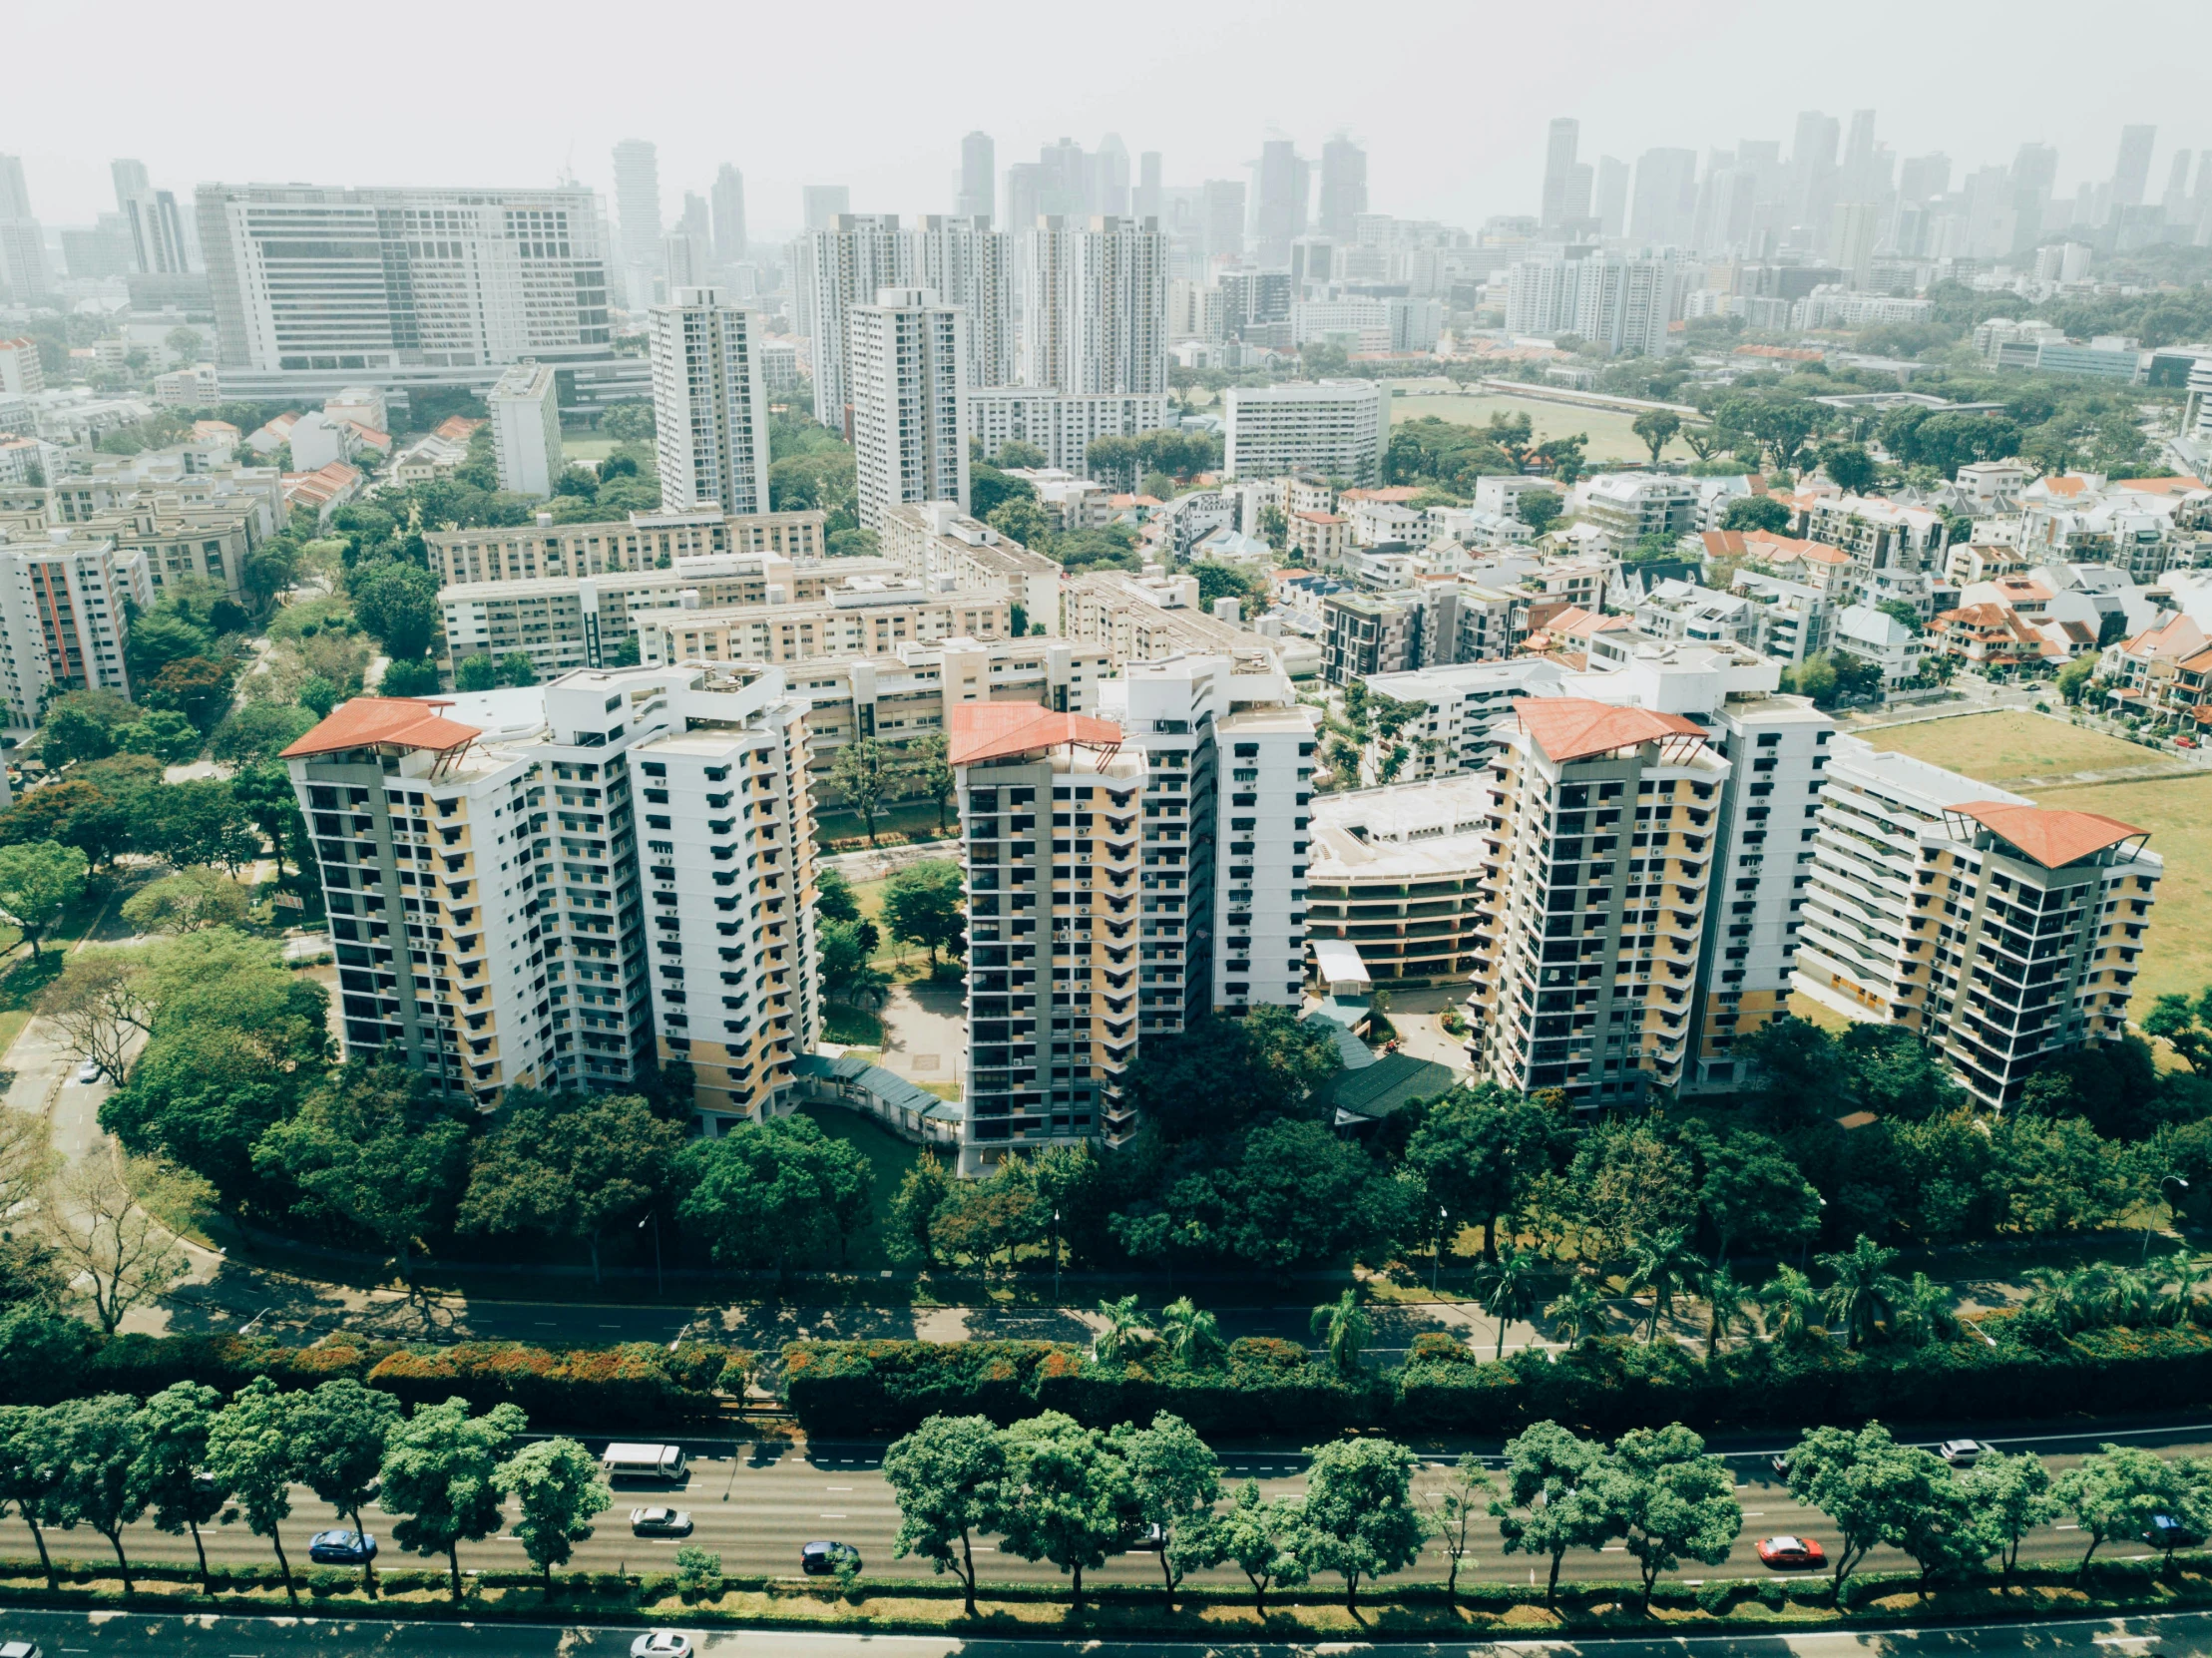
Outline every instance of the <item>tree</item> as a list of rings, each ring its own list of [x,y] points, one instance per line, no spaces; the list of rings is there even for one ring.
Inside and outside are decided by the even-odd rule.
[[[693,1144],[687,1155],[690,1188],[676,1208],[680,1223],[708,1245],[715,1261],[730,1266],[776,1265],[781,1272],[826,1242],[833,1229],[840,1236],[865,1213],[872,1176],[866,1157],[848,1141],[827,1136],[810,1118],[791,1116],[740,1126],[716,1139]]]
[[[403,1413],[397,1398],[348,1378],[323,1383],[299,1399],[294,1424],[297,1476],[311,1486],[319,1498],[350,1519],[357,1536],[363,1532],[361,1508],[375,1490],[386,1446]],[[363,1587],[375,1593],[373,1561],[363,1560]]]
[[[382,644],[386,653],[395,663],[423,658],[437,632],[440,619],[437,580],[428,570],[393,560],[355,569],[346,582],[358,624]]]
[[[965,932],[961,909],[963,876],[959,865],[948,860],[930,860],[907,866],[892,876],[883,891],[882,912],[887,927],[894,939],[927,947],[934,971],[940,949],[957,953]]]
[[[497,665],[497,683],[501,686],[513,688],[527,688],[535,685],[538,680],[536,663],[527,651],[510,651],[500,658]]]
[[[167,764],[185,764],[197,758],[207,739],[185,714],[171,709],[153,709],[139,720],[122,727],[114,734],[119,751],[149,755]]]
[[[513,1235],[535,1233],[584,1242],[588,1246],[596,1284],[601,1282],[601,1241],[607,1225],[642,1209],[666,1187],[685,1136],[678,1124],[659,1118],[643,1098],[634,1094],[530,1094],[511,1089],[492,1131],[477,1142],[468,1188],[457,1219],[463,1233]]]
[[[1553,1334],[1562,1342],[1576,1344],[1604,1335],[1611,1324],[1611,1311],[1599,1289],[1587,1279],[1577,1275],[1559,1295],[1544,1307],[1543,1316],[1550,1323]]]
[[[939,1263],[935,1232],[938,1216],[955,1198],[954,1181],[934,1151],[924,1147],[904,1177],[890,1204],[890,1235],[886,1242],[894,1253],[930,1268]]]
[[[1479,1268],[1475,1276],[1475,1293],[1482,1310],[1498,1322],[1497,1359],[1501,1360],[1510,1323],[1530,1318],[1540,1303],[1539,1275],[1543,1261],[1533,1250],[1513,1249],[1499,1261]]]
[[[1447,1585],[1448,1600],[1456,1605],[1457,1577],[1473,1546],[1474,1524],[1479,1516],[1490,1511],[1499,1489],[1485,1468],[1479,1455],[1463,1452],[1443,1483],[1426,1497],[1430,1532],[1442,1542],[1450,1562]]]
[[[966,1615],[976,1616],[976,1568],[973,1556],[973,1534],[997,1527],[1007,1473],[1006,1448],[997,1427],[983,1416],[958,1417],[934,1416],[890,1447],[881,1465],[902,1516],[893,1551],[898,1559],[915,1553],[930,1561],[936,1575],[951,1570],[962,1584]]]
[[[1944,1465],[1930,1452],[1896,1443],[1883,1425],[1871,1423],[1857,1431],[1826,1427],[1807,1430],[1787,1455],[1787,1483],[1793,1498],[1825,1511],[1841,1535],[1832,1582],[1838,1605],[1845,1579],[1877,1544],[1904,1545],[1918,1510],[1927,1503],[1931,1461],[1940,1470]]]
[[[874,739],[861,737],[840,746],[832,757],[830,780],[854,811],[862,818],[870,846],[874,844],[876,820],[893,785],[895,773],[888,748]]]
[[[1650,409],[1639,413],[1631,423],[1632,432],[1648,447],[1654,468],[1659,464],[1662,449],[1681,429],[1682,422],[1678,415],[1664,409]]]
[[[194,1541],[204,1591],[213,1593],[201,1527],[213,1522],[230,1500],[231,1490],[206,1466],[210,1430],[222,1401],[219,1391],[203,1384],[183,1380],[150,1397],[140,1415],[141,1449],[136,1480],[154,1511],[155,1526],[171,1535],[189,1531]]]
[[[39,756],[51,770],[102,758],[115,752],[118,732],[138,718],[139,711],[121,694],[112,690],[72,691],[57,698],[44,714],[39,733]],[[140,628],[134,628],[132,638],[136,641]],[[150,619],[141,622],[141,628],[149,624]]]
[[[1560,496],[1549,490],[1529,490],[1521,493],[1516,502],[1516,515],[1540,536],[1545,534],[1563,513],[1564,505]]]
[[[203,741],[212,733],[230,706],[233,664],[202,655],[192,655],[168,662],[154,675],[142,694],[148,707],[184,716]]]
[[[1848,495],[1863,495],[1875,484],[1878,468],[1864,445],[1830,441],[1819,450],[1820,465],[1830,479]]]
[[[97,1323],[112,1336],[125,1315],[135,1307],[157,1301],[190,1270],[177,1239],[141,1206],[141,1199],[160,1192],[177,1198],[181,1207],[191,1208],[191,1178],[148,1158],[122,1158],[96,1153],[67,1166],[55,1181],[43,1206],[50,1240],[74,1280],[83,1280]]]
[[[411,697],[436,695],[440,687],[440,676],[436,662],[426,658],[395,658],[388,662],[378,686],[378,694],[388,697]]]
[[[2193,1000],[2180,993],[2161,994],[2140,1025],[2145,1035],[2166,1041],[2195,1075],[2212,1074],[2212,988],[2207,988]]]
[[[2191,1509],[2202,1505],[2188,1501],[2178,1486],[2173,1465],[2149,1451],[2106,1443],[2076,1465],[2060,1472],[2052,1483],[2051,1496],[2060,1510],[2070,1513],[2090,1542],[2078,1565],[2084,1576],[2095,1550],[2108,1540],[2145,1535],[2155,1514],[2173,1514],[2187,1523]]]
[[[2049,1523],[2057,1511],[2051,1474],[2041,1458],[2031,1453],[2007,1454],[1987,1451],[1964,1477],[1963,1487],[1980,1525],[2000,1554],[2002,1570],[2008,1575],[2016,1567],[2020,1542],[2027,1533]]]
[[[1821,1195],[1778,1143],[1762,1134],[1738,1130],[1712,1142],[1702,1151],[1705,1173],[1698,1192],[1699,1208],[1715,1239],[1714,1259],[1723,1262],[1739,1241],[1755,1249],[1780,1250],[1812,1236],[1819,1226]]]
[[[1306,1449],[1309,1461],[1301,1546],[1311,1568],[1337,1572],[1345,1581],[1347,1610],[1355,1610],[1359,1582],[1399,1572],[1417,1558],[1428,1531],[1425,1520],[1411,1493],[1411,1478],[1419,1459],[1403,1445],[1380,1439],[1338,1441]]]
[[[488,652],[479,651],[462,658],[454,667],[454,686],[457,691],[470,692],[486,691],[495,688],[498,682],[497,660]]]
[[[862,918],[858,903],[848,880],[840,870],[824,865],[816,870],[816,912],[819,918],[858,924]]]
[[[1889,1270],[1898,1252],[1878,1246],[1861,1233],[1851,1251],[1819,1255],[1819,1264],[1836,1278],[1823,1299],[1832,1327],[1844,1330],[1848,1346],[1855,1349],[1872,1340],[1904,1286]]]
[[[1780,535],[1789,529],[1791,518],[1789,510],[1779,499],[1764,495],[1755,495],[1732,501],[1723,515],[1723,529],[1730,531],[1757,531]]]
[[[148,1499],[140,1480],[144,1437],[136,1402],[123,1394],[108,1394],[94,1398],[70,1400],[47,1412],[43,1428],[51,1437],[51,1452],[59,1474],[46,1500],[47,1511],[65,1530],[86,1523],[109,1540],[116,1555],[126,1595],[134,1592],[131,1566],[123,1543],[123,1530],[144,1512]]]
[[[1315,1306],[1312,1310],[1310,1325],[1312,1333],[1322,1338],[1325,1351],[1339,1376],[1349,1378],[1361,1371],[1361,1353],[1371,1331],[1371,1322],[1360,1305],[1356,1289],[1345,1289],[1336,1301]]]
[[[1097,1307],[1106,1324],[1094,1337],[1093,1355],[1101,1365],[1117,1366],[1124,1363],[1149,1342],[1146,1324],[1139,1309],[1137,1296],[1132,1293],[1115,1300],[1101,1299]]]
[[[1209,1552],[1217,1560],[1230,1560],[1242,1570],[1253,1587],[1256,1611],[1265,1614],[1264,1596],[1270,1587],[1290,1587],[1307,1581],[1307,1567],[1302,1555],[1303,1501],[1296,1498],[1263,1499],[1255,1480],[1247,1479],[1235,1492],[1228,1510],[1206,1528]]]
[[[598,1459],[573,1438],[555,1438],[532,1443],[498,1465],[493,1474],[493,1484],[500,1495],[517,1500],[521,1512],[513,1529],[531,1562],[541,1570],[546,1598],[551,1599],[553,1569],[570,1561],[576,1543],[590,1539],[594,1530],[591,1521],[614,1505]]]
[[[1703,1439],[1678,1423],[1662,1429],[1634,1429],[1622,1435],[1602,1463],[1597,1483],[1599,1499],[1609,1505],[1628,1552],[1641,1569],[1643,1596],[1647,1604],[1657,1575],[1676,1567],[1684,1556],[1713,1566],[1723,1563],[1742,1528],[1743,1511],[1733,1493],[1735,1480],[1720,1456],[1705,1453]]]
[[[56,1522],[52,1496],[62,1474],[47,1411],[31,1406],[0,1407],[0,1509],[12,1504],[32,1533],[50,1589],[58,1588],[58,1578],[46,1542],[45,1526]]]
[[[1191,1368],[1203,1368],[1219,1362],[1225,1355],[1226,1349],[1215,1314],[1197,1308],[1187,1295],[1170,1303],[1160,1314],[1159,1329],[1169,1354],[1176,1362]]]
[[[1757,1292],[1767,1336],[1786,1345],[1800,1346],[1825,1337],[1826,1331],[1821,1322],[1823,1299],[1804,1272],[1781,1264],[1771,1279]]]
[[[1500,1519],[1503,1552],[1547,1556],[1549,1561],[1546,1605],[1553,1605],[1561,1560],[1569,1548],[1598,1549],[1618,1533],[1617,1517],[1595,1498],[1591,1480],[1604,1454],[1600,1447],[1549,1421],[1537,1424],[1506,1444],[1507,1499],[1491,1503],[1489,1511]]]
[[[1107,1553],[1123,1540],[1122,1513],[1134,1501],[1134,1489],[1125,1463],[1101,1434],[1060,1413],[1047,1413],[1015,1424],[1005,1435],[1007,1469],[999,1520],[1005,1550],[1028,1560],[1047,1559],[1072,1576],[1073,1608],[1081,1610],[1083,1570],[1103,1566]]]
[[[957,778],[948,760],[949,745],[946,735],[936,733],[918,739],[908,746],[909,773],[925,795],[936,807],[940,833],[946,829],[946,808],[955,791]]]
[[[253,822],[228,781],[206,777],[168,785],[154,792],[146,818],[136,829],[140,850],[157,853],[176,866],[221,864],[232,872],[260,856],[262,843]]]
[[[2077,656],[2060,668],[2055,677],[2056,685],[2068,706],[2078,705],[2098,670],[2099,658],[2093,654]]]
[[[872,964],[874,926],[867,923],[823,918],[818,922],[819,974],[825,998],[852,1007],[864,1007],[881,998],[889,988],[889,978]]]
[[[1192,1566],[1206,1564],[1206,1522],[1220,1496],[1220,1465],[1214,1453],[1182,1418],[1159,1412],[1148,1428],[1138,1429],[1126,1422],[1114,1428],[1109,1444],[1125,1465],[1138,1519],[1156,1529],[1159,1555],[1170,1611],[1181,1579]]]
[[[515,1440],[529,1426],[523,1410],[511,1404],[497,1405],[480,1417],[471,1417],[467,1400],[455,1396],[440,1404],[419,1406],[412,1419],[392,1429],[381,1467],[380,1506],[400,1517],[392,1531],[400,1546],[426,1556],[443,1553],[448,1560],[451,1595],[457,1604],[463,1597],[457,1545],[495,1535],[502,1523],[501,1495],[496,1476]]]
[[[1651,1298],[1646,1343],[1655,1343],[1659,1321],[1671,1311],[1675,1297],[1697,1283],[1708,1264],[1688,1248],[1686,1231],[1670,1228],[1647,1238],[1640,1246],[1623,1282],[1629,1296],[1648,1292]]]
[[[181,934],[218,926],[239,927],[246,921],[250,896],[243,884],[206,869],[191,869],[151,882],[125,902],[121,909],[125,920],[141,933]]]
[[[250,1530],[269,1539],[283,1576],[288,1599],[296,1605],[296,1593],[281,1539],[281,1528],[290,1515],[290,1486],[299,1466],[297,1433],[304,1395],[281,1392],[268,1377],[260,1377],[238,1392],[215,1418],[209,1430],[209,1468],[219,1482],[233,1492]]]
[[[1169,1141],[1226,1134],[1269,1119],[1310,1114],[1343,1063],[1334,1043],[1309,1027],[1301,1026],[1291,1009],[1259,1008],[1242,1020],[1202,1018],[1179,1035],[1161,1036],[1145,1046],[1123,1076],[1123,1090],[1151,1127]]]
[[[90,863],[79,848],[46,842],[0,846],[0,918],[15,923],[31,945],[34,960],[41,958],[41,938],[83,894]]]

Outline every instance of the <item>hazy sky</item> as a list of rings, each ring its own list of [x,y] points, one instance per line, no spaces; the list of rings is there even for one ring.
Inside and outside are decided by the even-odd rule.
[[[188,7],[131,0],[40,6],[13,0],[0,23],[0,51],[15,61],[0,99],[0,152],[22,155],[36,211],[48,223],[81,223],[113,206],[108,160],[131,155],[183,195],[199,180],[467,185],[549,184],[566,168],[606,191],[612,143],[635,135],[658,143],[665,215],[727,160],[744,171],[754,235],[794,227],[802,183],[848,183],[856,210],[947,211],[961,135],[978,127],[995,137],[1000,170],[1064,133],[1090,148],[1110,130],[1130,151],[1161,150],[1169,185],[1242,174],[1264,136],[1280,131],[1310,156],[1338,128],[1367,144],[1373,208],[1473,225],[1488,213],[1536,210],[1547,120],[1579,116],[1584,160],[1660,147],[1729,148],[1739,136],[1789,138],[1798,110],[1878,110],[1878,136],[1901,156],[1947,151],[1957,178],[2033,140],[2057,146],[2060,193],[2110,174],[2121,124],[2158,125],[2149,196],[2161,195],[2174,147],[2212,148],[2212,111],[2202,81],[2203,0],[2147,0],[2114,13],[2056,0],[1861,0],[1838,9],[1755,0],[1601,0],[1208,4],[1201,0],[1121,0],[1114,4],[727,4],[454,0],[402,12]]]

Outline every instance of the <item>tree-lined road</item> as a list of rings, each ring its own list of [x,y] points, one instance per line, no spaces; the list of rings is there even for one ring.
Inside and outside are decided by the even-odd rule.
[[[673,1505],[691,1511],[696,1529],[688,1541],[722,1555],[723,1571],[735,1575],[796,1575],[800,1545],[814,1539],[846,1541],[861,1549],[869,1578],[931,1575],[926,1561],[892,1557],[899,1515],[881,1468],[884,1448],[876,1443],[732,1446],[693,1442],[688,1483],[679,1488],[620,1486],[594,1537],[577,1548],[574,1569],[671,1571],[679,1539],[634,1537],[626,1520],[634,1506]],[[1685,1564],[1680,1579],[1768,1577],[1754,1550],[1760,1537],[1808,1533],[1834,1549],[1837,1535],[1821,1514],[1796,1502],[1769,1464],[1771,1449],[1728,1452],[1745,1528],[1725,1565]],[[2212,1454],[2212,1423],[2172,1429],[1993,1443],[2005,1451],[2036,1451],[2054,1471],[2071,1464],[2103,1440],[2146,1446],[2168,1454]],[[1304,1488],[1306,1458],[1295,1451],[1222,1451],[1225,1484],[1254,1478],[1267,1496],[1296,1494]],[[1542,1581],[1547,1561],[1501,1554],[1496,1522],[1485,1519],[1463,1574],[1487,1582]],[[306,1541],[314,1531],[344,1523],[304,1487],[297,1487],[284,1539],[295,1567],[305,1566]],[[274,1563],[266,1540],[233,1523],[205,1532],[211,1561]],[[142,1522],[125,1533],[133,1559],[190,1564],[194,1558],[190,1536],[169,1536]],[[1001,1553],[988,1541],[981,1543],[983,1580],[1038,1583],[1062,1580],[1054,1566]],[[1636,1565],[1617,1544],[1599,1554],[1569,1553],[1562,1568],[1563,1579],[1633,1579]],[[461,1547],[463,1570],[528,1570],[519,1541],[506,1535]],[[2077,1559],[2087,1543],[2070,1525],[2032,1532],[2021,1549],[2022,1560],[2047,1562]],[[444,1569],[444,1560],[402,1554],[391,1541],[391,1519],[372,1504],[363,1522],[382,1542],[381,1568]],[[1156,1556],[1139,1552],[1116,1557],[1086,1581],[1149,1583],[1160,1580]],[[102,1537],[83,1531],[48,1534],[56,1554],[98,1562],[114,1558]],[[12,1513],[0,1526],[0,1552],[17,1559],[36,1558],[28,1528]],[[1912,1562],[1893,1549],[1876,1549],[1864,1570],[1912,1571]],[[1446,1564],[1443,1550],[1433,1542],[1409,1577],[1442,1577]],[[1421,1493],[1440,1484],[1449,1458],[1431,1452],[1415,1488]],[[2125,1538],[2105,1546],[2099,1558],[2146,1557],[2147,1546]],[[1240,1586],[1232,1565],[1194,1579]]]

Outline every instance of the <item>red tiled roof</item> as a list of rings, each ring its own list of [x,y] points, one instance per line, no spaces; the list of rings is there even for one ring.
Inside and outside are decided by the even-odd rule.
[[[281,758],[306,757],[386,743],[441,752],[462,746],[480,736],[480,729],[445,718],[438,710],[452,706],[449,702],[359,695],[345,702],[281,752]]]
[[[2186,475],[2175,475],[2166,477],[2113,480],[2113,488],[2157,495],[2172,495],[2204,488],[2202,479]]]
[[[1987,801],[1965,803],[1952,809],[1987,826],[2026,856],[2045,867],[2055,869],[2110,846],[2148,832],[2099,814]]]
[[[1516,698],[1515,712],[1547,756],[1559,763],[1674,735],[1704,736],[1702,728],[1684,717],[1572,697]]]
[[[1111,720],[1055,711],[1029,703],[957,703],[950,711],[949,764],[960,765],[1054,748],[1073,743],[1118,746],[1123,738],[1121,728]]]

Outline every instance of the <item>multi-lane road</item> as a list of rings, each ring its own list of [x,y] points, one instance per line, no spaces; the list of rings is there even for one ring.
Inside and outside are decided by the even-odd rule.
[[[893,1559],[898,1512],[880,1468],[884,1447],[870,1444],[743,1445],[689,1443],[690,1476],[681,1488],[622,1487],[594,1537],[578,1546],[576,1569],[670,1571],[678,1539],[632,1536],[627,1515],[632,1506],[674,1505],[690,1511],[695,1525],[689,1540],[718,1554],[730,1575],[796,1575],[800,1545],[811,1539],[845,1540],[861,1549],[868,1578],[930,1575],[927,1562]],[[1683,1578],[1764,1576],[1754,1546],[1764,1536],[1808,1534],[1833,1547],[1837,1539],[1824,1516],[1794,1501],[1769,1464],[1772,1449],[1748,1449],[1728,1453],[1745,1513],[1744,1532],[1725,1564],[1686,1565]],[[2212,1423],[2170,1429],[1995,1442],[2003,1450],[2031,1450],[2062,1468],[2107,1437],[2176,1453],[2212,1453]],[[1302,1489],[1306,1458],[1292,1451],[1243,1451],[1222,1455],[1228,1480],[1255,1479],[1269,1495]],[[1526,1557],[1502,1555],[1494,1522],[1484,1520],[1467,1574],[1480,1581],[1534,1580],[1540,1568]],[[302,1487],[284,1541],[295,1566],[303,1564],[309,1534],[341,1521]],[[267,1542],[234,1523],[206,1533],[211,1561],[271,1560]],[[519,1542],[505,1534],[461,1549],[463,1570],[527,1570]],[[192,1562],[192,1540],[163,1534],[144,1522],[125,1534],[134,1559]],[[1049,1583],[1061,1575],[1051,1565],[993,1551],[984,1554],[985,1580]],[[1632,1578],[1634,1563],[1618,1548],[1568,1557],[1563,1575],[1580,1579]],[[2062,1524],[2039,1531],[2025,1541],[2022,1559],[2052,1561],[2077,1557],[2085,1545],[2078,1532]],[[1086,1581],[1157,1582],[1157,1558],[1140,1552],[1116,1557]],[[363,1519],[385,1544],[380,1566],[440,1569],[444,1562],[401,1554],[390,1543],[390,1519],[372,1507]],[[49,1536],[56,1553],[100,1562],[113,1559],[103,1538],[83,1530]],[[0,1551],[19,1559],[33,1556],[32,1541],[20,1518],[0,1521]],[[1442,1480],[1448,1458],[1432,1454],[1422,1469],[1422,1489]],[[1877,1549],[1867,1569],[1911,1569],[1903,1556]],[[2147,1545],[2121,1540],[2102,1551],[2111,1558],[2148,1554]],[[1444,1556],[1434,1545],[1415,1574],[1442,1576]],[[1208,1575],[1229,1585],[1242,1583],[1233,1567]]]

